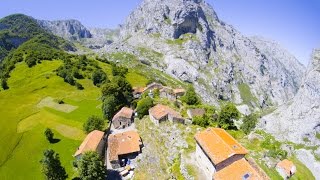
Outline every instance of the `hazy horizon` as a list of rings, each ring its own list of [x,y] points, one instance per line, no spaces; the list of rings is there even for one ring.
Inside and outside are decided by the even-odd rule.
[[[297,0],[284,0],[280,1],[274,0],[262,1],[248,0],[244,1],[220,0],[206,0],[212,6],[221,20],[233,26],[239,31],[247,36],[261,36],[277,42],[295,56],[302,64],[307,65],[309,61],[311,53],[314,48],[320,48],[320,35],[317,34],[320,32],[320,21],[317,20],[320,15],[320,1],[315,0],[311,0],[307,3]],[[1,2],[0,11],[0,16],[3,17],[15,13],[21,13],[32,16],[37,19],[48,20],[54,20],[77,19],[86,27],[108,28],[115,28],[120,24],[124,23],[125,19],[143,0],[132,0],[124,3],[113,1],[108,2],[96,0],[90,1],[89,5],[75,1],[65,1],[59,0],[46,2],[38,0],[31,0],[27,1],[19,0]]]

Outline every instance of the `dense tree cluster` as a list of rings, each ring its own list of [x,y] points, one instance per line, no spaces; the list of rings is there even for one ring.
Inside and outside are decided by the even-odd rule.
[[[106,83],[102,86],[103,106],[102,108],[105,119],[106,117],[109,121],[112,118],[116,111],[117,111],[122,107],[127,105],[128,106],[130,105],[133,99],[132,91],[132,87],[128,81],[122,76],[114,76],[111,82]]]

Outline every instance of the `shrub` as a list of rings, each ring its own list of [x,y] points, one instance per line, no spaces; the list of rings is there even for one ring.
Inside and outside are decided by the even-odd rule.
[[[84,123],[83,128],[86,133],[89,133],[94,130],[100,130],[102,131],[104,127],[104,120],[101,118],[97,116],[90,116],[86,122]]]
[[[7,79],[3,79],[5,78],[1,79],[1,85],[4,90],[10,89],[9,88],[9,87],[7,83]]]
[[[148,97],[141,99],[137,104],[137,108],[138,118],[140,118],[140,120],[143,116],[148,115],[148,111],[153,105],[153,99],[149,97]]]
[[[98,86],[103,83],[106,82],[108,82],[109,81],[105,72],[104,72],[100,69],[95,70],[92,74],[92,80],[94,85]]]
[[[124,77],[128,72],[128,69],[126,67],[118,66],[114,64],[112,64],[112,75],[115,76],[120,76]]]
[[[201,116],[197,116],[193,117],[193,119],[192,124],[201,126],[202,127],[207,127],[209,124],[209,118],[205,115]]]
[[[80,83],[76,82],[75,81],[75,85],[78,90],[83,90],[84,88]]]

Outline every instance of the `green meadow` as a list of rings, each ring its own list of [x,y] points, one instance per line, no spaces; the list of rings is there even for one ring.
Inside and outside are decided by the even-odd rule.
[[[84,86],[84,90],[78,90],[74,87],[64,82],[63,79],[57,76],[54,71],[62,64],[62,61],[54,60],[56,61],[42,61],[42,63],[30,68],[23,62],[16,65],[16,67],[11,73],[8,82],[10,89],[4,91],[0,91],[0,154],[0,179],[44,179],[41,170],[41,166],[39,162],[45,149],[52,149],[59,153],[62,164],[66,169],[70,179],[76,176],[76,172],[73,168],[72,163],[74,159],[72,156],[84,138],[85,134],[82,129],[83,124],[89,116],[94,115],[102,116],[100,94],[100,89],[94,86],[91,80],[87,79],[77,81]],[[49,106],[39,107],[39,102],[48,97],[57,100],[63,100],[65,105],[70,105],[76,109],[68,113]],[[134,86],[145,86],[148,80],[144,77],[137,73],[130,71],[126,79]],[[55,132],[55,137],[59,142],[51,144],[47,141],[44,135],[45,128],[50,128]],[[111,79],[111,68],[109,64],[98,62]],[[57,102],[56,106],[60,106]]]

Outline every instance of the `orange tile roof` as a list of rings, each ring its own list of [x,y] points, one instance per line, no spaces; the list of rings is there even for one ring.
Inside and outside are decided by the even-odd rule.
[[[284,169],[284,170],[288,176],[290,176],[290,172],[293,166],[294,166],[293,162],[288,160],[289,159],[287,159],[280,161],[277,165],[277,167]]]
[[[124,107],[113,117],[112,121],[120,117],[124,117],[129,119],[131,118],[133,114],[133,110],[130,108]]]
[[[181,88],[178,88],[173,90],[174,92],[174,94],[183,93],[187,92],[186,91],[186,90]]]
[[[114,134],[110,135],[108,139],[109,158],[112,162],[114,160],[118,160],[118,156],[132,153],[141,151],[140,150],[140,145],[142,145],[142,143],[141,139],[139,135],[136,131],[130,130],[132,131],[122,132],[124,133]]]
[[[157,105],[150,109],[149,112],[151,115],[157,119],[160,119],[169,114],[174,117],[181,118],[181,115],[177,112],[169,107],[161,104],[157,104]]]
[[[104,132],[96,130],[95,130],[91,132],[86,136],[86,137],[74,155],[75,156],[77,156],[88,151],[96,151],[97,148],[100,142],[104,135]]]
[[[136,94],[140,93],[140,94],[144,92],[145,88],[146,87],[133,87],[133,93]]]
[[[243,158],[239,160],[234,162],[230,165],[213,174],[213,179],[216,180],[237,180],[245,179],[245,175],[246,176],[246,180],[259,180],[263,179],[255,169],[248,163],[246,159]]]
[[[249,152],[241,145],[229,134],[223,129],[219,128],[209,128],[205,130],[200,132],[198,132],[195,136],[195,138],[198,143],[206,153],[211,160],[214,164],[217,164],[223,161],[236,154],[246,154]]]

